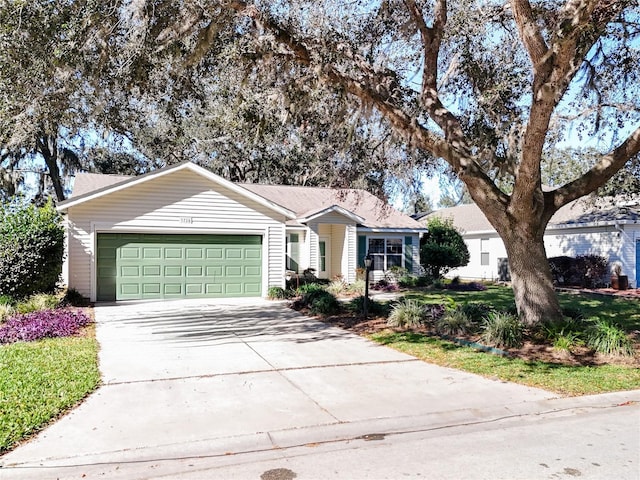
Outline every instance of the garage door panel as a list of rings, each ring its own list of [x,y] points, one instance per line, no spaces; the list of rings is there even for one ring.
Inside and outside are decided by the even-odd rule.
[[[237,259],[242,259],[242,249],[236,248],[228,248],[224,250],[225,254],[225,258],[228,259],[232,260]]]
[[[182,285],[183,284],[177,283],[165,283],[164,286],[164,294],[167,296],[181,296],[183,292]]]
[[[179,247],[174,247],[172,248],[165,248],[164,251],[164,258],[167,259],[182,259],[183,257],[183,249]]]
[[[161,293],[161,287],[160,283],[144,283],[142,286],[143,294],[146,295],[157,295]]]
[[[178,265],[166,265],[164,268],[164,276],[167,277],[178,277],[182,276],[182,266]]]
[[[191,297],[259,296],[262,292],[262,240],[261,236],[218,235],[98,234],[97,283],[98,300],[120,300]]]
[[[260,277],[261,275],[261,267],[259,266],[245,266],[244,269],[244,276],[247,277]]]
[[[161,265],[157,264],[159,265],[144,265],[142,269],[143,275],[145,277],[153,277],[160,276],[161,274],[161,269],[162,271]]]
[[[206,258],[209,259],[222,259],[223,257],[223,249],[221,248],[207,248],[206,251]]]
[[[186,266],[185,271],[185,273],[188,278],[195,277],[199,277],[203,276],[203,267],[201,266]]]
[[[223,268],[220,264],[215,266],[207,266],[206,269],[206,276],[211,277],[218,277],[223,275]]]
[[[125,259],[139,259],[140,257],[140,248],[136,247],[123,247],[119,248],[120,258]]]
[[[146,259],[159,259],[162,257],[161,253],[161,248],[157,247],[152,247],[154,248],[145,247],[147,248],[143,248],[143,258]]]
[[[203,257],[203,253],[202,248],[186,248],[185,250],[187,259],[202,259]]]

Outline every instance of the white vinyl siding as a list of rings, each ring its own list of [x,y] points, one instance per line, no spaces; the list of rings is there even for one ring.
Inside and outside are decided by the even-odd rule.
[[[558,229],[550,228],[546,231],[544,238],[546,253],[548,258],[559,256],[600,255],[608,259],[610,265],[614,262],[621,262],[632,284],[636,284],[636,266],[635,243],[636,239],[640,238],[640,227],[633,225],[622,225],[620,231],[610,225],[605,226],[582,228],[582,227]],[[498,259],[507,257],[506,250],[501,239],[497,234],[484,235],[464,234],[464,238],[470,253],[470,261],[468,265],[451,271],[447,276],[452,277],[457,276],[468,279],[481,279],[494,280],[499,278],[498,265]],[[480,244],[482,240],[489,238],[486,249],[490,253],[490,265],[481,265],[481,253],[485,247]]]
[[[95,273],[92,266],[95,247],[95,232],[180,233],[256,234],[265,236],[263,244],[267,250],[263,252],[267,270],[263,276],[265,295],[267,286],[284,284],[284,218],[266,207],[250,200],[235,192],[228,190],[190,170],[181,170],[69,208],[68,214],[69,232],[69,286],[77,289],[80,293],[95,299]]]

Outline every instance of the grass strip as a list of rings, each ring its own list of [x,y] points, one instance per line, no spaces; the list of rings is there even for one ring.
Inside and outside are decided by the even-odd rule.
[[[539,388],[569,396],[574,396],[635,389],[640,388],[640,369],[629,366],[618,365],[574,366],[536,361],[530,362],[521,359],[504,357],[488,354],[469,347],[463,347],[448,341],[422,334],[407,332],[396,333],[391,330],[369,335],[372,340],[433,364],[462,370],[489,378],[493,378]]]
[[[0,346],[0,453],[12,448],[21,439],[37,431],[77,403],[96,388],[100,379],[98,367],[98,344],[93,335],[85,337],[73,337],[46,339],[34,342],[21,342]]]

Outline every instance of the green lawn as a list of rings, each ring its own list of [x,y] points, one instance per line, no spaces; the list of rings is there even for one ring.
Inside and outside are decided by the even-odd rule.
[[[373,340],[434,364],[455,368],[485,376],[541,388],[565,395],[583,395],[640,388],[640,368],[623,365],[573,366],[503,357],[482,352],[423,334],[404,332],[383,331],[369,336]],[[560,302],[564,308],[579,309],[587,317],[612,318],[628,331],[640,329],[640,302],[605,296],[560,293]],[[488,303],[499,309],[507,309],[513,305],[513,294],[510,288],[491,286],[486,291],[478,292],[434,291],[411,291],[405,296],[428,303],[442,303],[447,296],[460,304],[471,301]]]
[[[75,337],[48,339],[29,343],[22,342],[0,346],[0,454],[14,446],[18,441],[48,424],[51,420],[76,404],[97,387],[100,379],[97,361],[98,343],[92,334],[87,337]]]

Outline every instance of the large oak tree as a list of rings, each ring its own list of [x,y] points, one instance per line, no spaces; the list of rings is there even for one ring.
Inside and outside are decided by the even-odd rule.
[[[345,91],[379,110],[407,143],[445,160],[467,187],[470,194],[503,239],[508,254],[517,307],[522,318],[530,324],[561,317],[544,248],[543,235],[550,218],[559,208],[601,187],[640,150],[640,91],[638,81],[638,58],[640,9],[635,1],[595,0],[542,1],[512,0],[505,2],[385,0],[378,2],[299,1],[261,2],[227,1],[219,4],[235,11],[259,52],[274,52],[274,58],[304,64],[323,81]],[[580,141],[594,138],[609,142],[612,148],[601,152],[586,172],[551,191],[542,191],[541,160],[545,149],[560,141]],[[198,48],[206,48],[207,40],[202,39]]]

